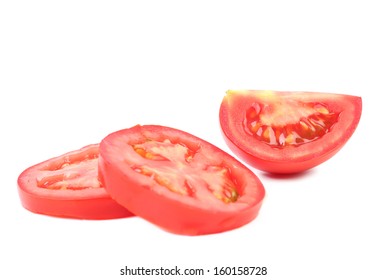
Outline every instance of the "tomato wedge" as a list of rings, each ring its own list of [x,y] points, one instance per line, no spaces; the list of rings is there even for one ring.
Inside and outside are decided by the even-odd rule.
[[[18,189],[20,198],[23,206],[32,212],[54,216],[83,219],[106,219],[117,218],[133,216],[128,210],[115,202],[101,185],[98,180],[98,173],[97,169],[98,165],[99,144],[93,144],[76,151],[70,152],[35,165],[27,169],[21,173],[18,179]]]
[[[168,231],[180,234],[191,235],[207,234],[221,232],[239,227],[253,220],[256,216],[261,206],[265,191],[262,184],[256,175],[233,157],[211,144],[183,131],[163,126],[149,125],[142,126],[138,125],[131,128],[115,132],[103,139],[100,145],[99,171],[100,179],[108,192],[115,200],[136,215],[145,219]]]
[[[353,134],[360,120],[362,108],[362,102],[361,97],[340,94],[307,92],[288,92],[248,90],[228,91],[221,104],[219,118],[224,137],[231,150],[249,164],[261,170],[273,173],[294,173],[303,171],[316,166],[329,159],[339,151]]]

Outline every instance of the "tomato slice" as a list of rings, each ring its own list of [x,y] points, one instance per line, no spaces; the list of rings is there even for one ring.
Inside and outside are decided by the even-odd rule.
[[[183,131],[167,127],[152,125],[138,126],[133,127],[110,134],[100,144],[99,174],[101,181],[111,196],[118,202],[135,214],[163,228],[168,231],[180,234],[193,235],[216,233],[239,227],[253,220],[258,214],[265,192],[263,186],[256,175],[233,157],[211,144]]]
[[[228,91],[221,104],[219,118],[224,137],[231,150],[249,164],[261,170],[274,173],[291,173],[300,172],[316,166],[329,159],[339,151],[353,134],[360,120],[362,108],[362,101],[360,97],[340,94],[308,92],[290,92],[247,90],[233,91]]]
[[[70,152],[35,165],[27,169],[21,173],[18,179],[18,189],[21,202],[24,207],[32,212],[54,216],[83,219],[106,219],[126,217],[133,215],[128,210],[115,202],[101,185],[98,179],[98,166],[99,144],[94,144],[85,147],[79,150]]]

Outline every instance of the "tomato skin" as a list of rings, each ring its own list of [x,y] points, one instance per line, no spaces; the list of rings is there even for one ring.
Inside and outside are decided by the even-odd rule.
[[[250,165],[258,169],[269,173],[284,174],[288,174],[299,173],[312,168],[326,161],[336,154],[340,149],[340,148],[331,151],[317,158],[304,161],[298,161],[291,159],[284,159],[281,161],[270,161],[266,159],[258,158],[256,156],[246,152],[229,139],[223,131],[224,139],[230,149],[240,158]]]
[[[235,159],[221,150],[209,143],[185,132],[167,127],[153,125],[139,126],[140,125],[113,133],[102,140],[100,149],[99,168],[100,180],[114,199],[136,215],[145,219],[169,232],[187,235],[196,235],[217,233],[237,228],[253,220],[257,215],[261,206],[265,193],[264,187],[256,175]],[[134,161],[133,157],[118,156],[127,154],[131,145],[143,141],[144,135],[170,139],[184,143],[197,145],[207,154],[211,153],[224,162],[231,169],[231,173],[246,185],[244,191],[245,195],[241,195],[240,202],[226,204],[221,202],[210,204],[167,190],[147,177],[134,171],[130,167]]]
[[[219,114],[219,118],[223,136],[230,149],[240,158],[250,165],[260,170],[271,173],[286,174],[302,172],[318,165],[326,161],[335,155],[345,144],[350,138],[354,132],[360,120],[362,108],[362,101],[360,97],[340,94],[309,92],[285,92],[245,90],[241,91],[228,91],[221,104]],[[322,102],[330,107],[332,111],[340,112],[339,119],[330,132],[313,142],[307,143],[299,147],[293,147],[275,148],[255,139],[241,128],[242,124],[247,108],[257,102],[263,102],[264,97],[267,93],[279,98],[279,104],[282,100],[291,99],[310,102]]]
[[[55,189],[55,190],[38,187],[37,183],[37,179],[43,171],[47,170],[50,166],[61,163],[65,160],[71,157],[76,157],[80,160],[90,155],[97,157],[99,150],[99,144],[92,144],[75,151],[70,152],[60,156],[42,162],[28,168],[21,173],[18,178],[18,192],[23,207],[32,212],[57,217],[94,220],[120,218],[134,216],[127,209],[118,204],[109,196],[104,188],[100,187],[93,189],[65,190]],[[96,175],[98,170],[92,170]],[[97,168],[97,164],[95,164],[95,169]]]

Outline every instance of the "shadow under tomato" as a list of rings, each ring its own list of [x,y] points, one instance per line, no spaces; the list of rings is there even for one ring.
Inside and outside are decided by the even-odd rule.
[[[286,180],[297,179],[308,177],[315,173],[317,171],[314,169],[310,169],[304,171],[295,173],[287,174],[272,173],[266,172],[261,173],[261,176],[267,178],[282,180]]]

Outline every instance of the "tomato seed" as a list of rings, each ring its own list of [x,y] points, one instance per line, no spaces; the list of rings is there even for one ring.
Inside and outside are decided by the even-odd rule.
[[[316,140],[329,132],[332,126],[338,121],[339,113],[331,113],[325,105],[318,103],[306,103],[302,105],[309,108],[315,112],[306,117],[301,117],[297,123],[291,123],[283,126],[267,125],[261,122],[261,118],[260,114],[268,114],[267,108],[265,106],[261,111],[259,106],[255,104],[248,109],[245,116],[244,125],[245,129],[248,133],[259,140],[264,142],[271,146],[280,148],[285,146],[292,145],[296,146]]]

